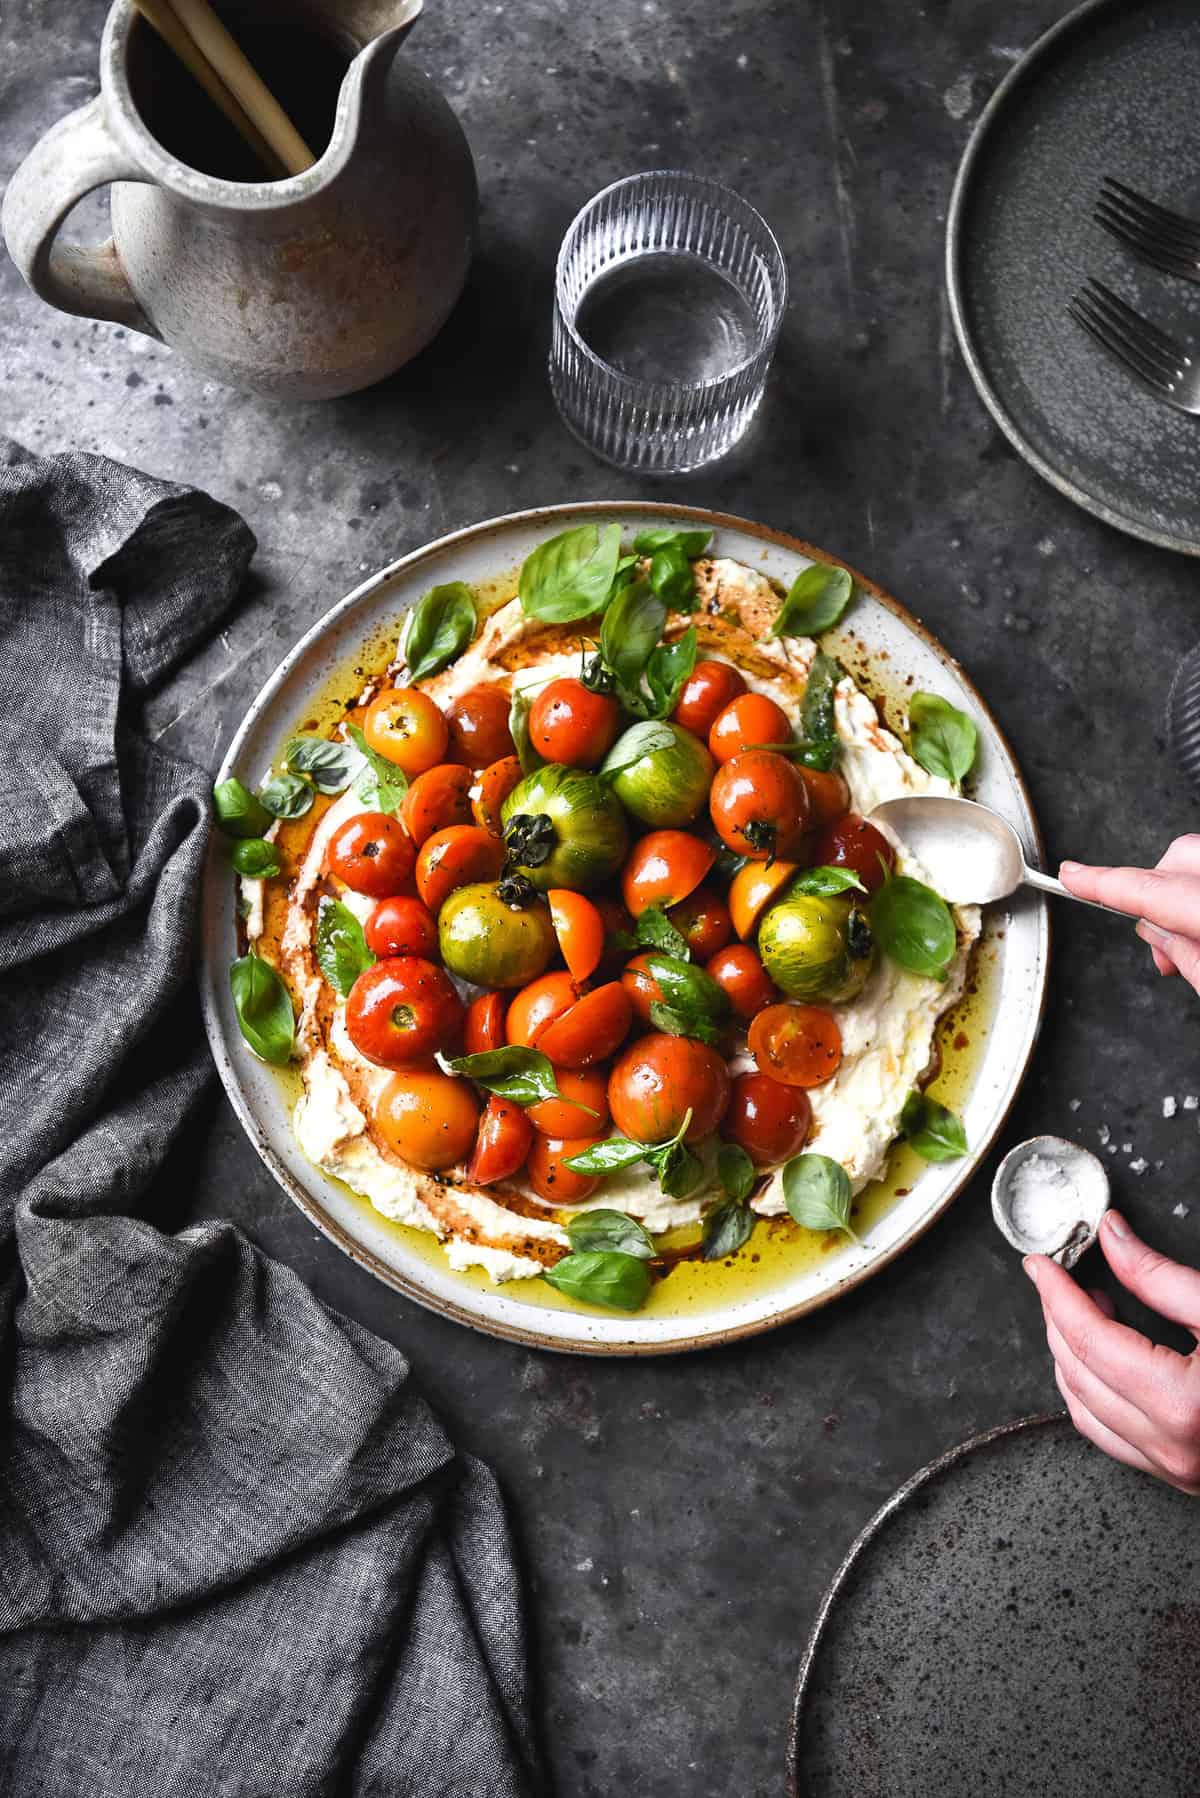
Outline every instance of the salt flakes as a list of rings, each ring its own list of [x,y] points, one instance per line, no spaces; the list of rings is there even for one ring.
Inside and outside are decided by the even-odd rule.
[[[1186,1218],[1189,1214],[1190,1208],[1187,1204],[1180,1202],[1173,1207],[1172,1215],[1178,1218]]]
[[[1169,1119],[1174,1117],[1178,1109],[1176,1099],[1170,1095],[1165,1095],[1162,1100],[1162,1115],[1164,1119]]]

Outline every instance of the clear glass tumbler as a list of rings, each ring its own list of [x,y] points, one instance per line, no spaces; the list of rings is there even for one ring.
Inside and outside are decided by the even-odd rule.
[[[558,255],[550,371],[552,390],[565,424],[595,453],[622,469],[664,474],[691,471],[726,453],[742,436],[759,405],[787,301],[787,270],[778,242],[760,214],[737,194],[713,180],[679,171],[653,171],[628,177],[599,192],[571,223]]]

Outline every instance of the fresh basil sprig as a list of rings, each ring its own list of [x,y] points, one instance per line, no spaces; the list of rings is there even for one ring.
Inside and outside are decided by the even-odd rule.
[[[218,826],[226,835],[236,838],[259,838],[271,824],[271,816],[263,804],[237,777],[230,777],[213,787],[213,807]]]
[[[654,527],[638,533],[634,541],[634,549],[639,555],[651,557],[657,552],[665,548],[675,547],[688,561],[702,556],[711,543],[713,534],[712,529],[696,529],[674,530],[668,527]]]
[[[803,894],[811,896],[830,897],[852,890],[865,894],[867,890],[859,876],[852,869],[822,865],[807,869],[795,877],[789,887],[789,893]]]
[[[771,636],[815,636],[837,624],[843,615],[853,595],[853,580],[846,569],[814,562],[795,579],[771,627]]]
[[[651,714],[660,718],[669,717],[674,710],[684,686],[694,672],[698,651],[698,636],[694,626],[689,626],[686,632],[670,643],[660,643],[651,654],[645,668],[645,679],[652,698]]]
[[[651,1277],[645,1261],[637,1256],[619,1251],[591,1250],[572,1252],[545,1271],[543,1278],[552,1286],[575,1300],[627,1311],[635,1311],[643,1305],[651,1287]]]
[[[620,736],[598,771],[600,779],[610,780],[625,768],[634,764],[655,751],[674,748],[676,741],[674,728],[664,722],[650,720],[632,725]]]
[[[509,1045],[501,1048],[453,1058],[439,1057],[445,1069],[472,1079],[487,1091],[525,1107],[550,1099],[565,1099],[558,1087],[553,1066],[542,1052],[521,1045]],[[563,1101],[576,1105],[579,1110],[594,1118],[597,1114],[594,1109],[577,1101]]]
[[[944,977],[956,951],[957,937],[954,919],[944,900],[928,886],[909,876],[895,875],[884,882],[870,903],[869,913],[871,926],[880,948],[898,965],[913,973],[939,979]]]
[[[514,686],[509,715],[509,727],[523,775],[530,774],[543,765],[543,759],[533,747],[530,739],[529,720],[532,701],[527,691]]]
[[[651,906],[640,912],[634,927],[634,946],[644,949],[657,949],[681,962],[690,962],[691,951],[685,939],[670,921],[663,908]]]
[[[415,682],[438,673],[456,659],[474,636],[477,625],[477,613],[472,590],[463,582],[452,582],[433,587],[411,610],[404,638],[403,651],[410,682]]]
[[[739,1145],[725,1142],[717,1153],[717,1172],[725,1194],[731,1199],[743,1204],[747,1202],[753,1189],[756,1177],[754,1165],[747,1151]]]
[[[639,1221],[616,1209],[595,1208],[578,1212],[565,1226],[573,1251],[607,1250],[624,1253],[646,1260],[653,1259],[657,1252],[652,1238]]]
[[[612,591],[620,555],[620,527],[615,523],[601,527],[591,522],[566,531],[539,545],[522,564],[519,577],[519,594],[524,613],[548,623],[564,623],[594,615],[605,607]]]
[[[271,1065],[284,1066],[290,1061],[294,1049],[295,1023],[290,994],[281,976],[268,961],[251,952],[233,961],[230,967],[230,983],[237,1020],[243,1037],[255,1054]]]
[[[658,644],[666,621],[666,606],[645,581],[635,581],[618,589],[605,612],[598,643],[601,660],[614,676],[619,694],[627,710],[643,717],[649,709],[641,689],[642,676],[652,653]]]
[[[725,1258],[737,1252],[751,1237],[756,1221],[747,1204],[756,1177],[753,1164],[747,1152],[739,1145],[726,1143],[721,1146],[717,1159],[717,1171],[725,1195],[705,1217],[702,1244],[702,1259],[709,1261]]]
[[[900,1121],[902,1132],[916,1152],[929,1162],[945,1162],[959,1159],[969,1151],[964,1125],[954,1113],[924,1092],[913,1090],[905,1102]]]
[[[348,734],[364,759],[364,766],[354,782],[355,795],[370,809],[393,814],[398,811],[408,790],[408,779],[403,770],[371,748],[362,730],[353,723],[347,725]]]
[[[259,794],[260,802],[272,816],[284,820],[293,820],[305,815],[313,805],[314,791],[311,784],[299,776],[286,771],[274,777],[264,785]]]
[[[729,1000],[723,988],[706,971],[680,959],[658,953],[651,953],[647,961],[648,970],[656,981],[662,995],[661,1001],[652,1001],[649,1008],[651,1023],[665,1034],[688,1037],[714,1046],[719,1039],[721,1025],[728,1014]]]
[[[632,1141],[620,1136],[612,1136],[564,1159],[564,1165],[579,1173],[603,1177],[643,1161],[652,1168],[663,1191],[679,1199],[693,1190],[703,1173],[702,1165],[683,1140],[691,1121],[692,1113],[689,1108],[675,1137],[659,1145],[649,1145]]]
[[[285,763],[288,771],[305,776],[322,793],[335,794],[345,790],[359,776],[363,766],[363,756],[353,744],[311,735],[302,735],[290,740],[285,751]]]
[[[236,841],[232,847],[231,858],[233,866],[238,873],[247,878],[268,878],[279,874],[281,865],[274,844],[262,838],[249,838]]]
[[[315,958],[324,977],[340,996],[347,997],[359,975],[374,964],[375,957],[366,945],[363,927],[356,916],[343,902],[324,896],[319,903],[315,943]]]
[[[801,1227],[816,1231],[841,1230],[857,1242],[858,1238],[849,1223],[852,1201],[851,1183],[845,1169],[837,1162],[817,1153],[803,1153],[791,1159],[785,1166],[782,1175],[785,1201],[790,1215]]]
[[[692,561],[706,550],[713,536],[710,530],[673,531],[668,528],[655,528],[638,534],[635,540],[635,551],[649,559],[648,579],[651,588],[669,608],[682,612],[690,610],[694,604],[696,591]]]
[[[915,759],[926,771],[959,786],[974,765],[978,744],[978,729],[970,717],[937,694],[920,691],[913,693],[909,701],[910,746]]]

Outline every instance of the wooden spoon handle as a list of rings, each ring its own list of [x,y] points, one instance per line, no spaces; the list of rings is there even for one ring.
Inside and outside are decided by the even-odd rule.
[[[135,7],[162,38],[256,155],[271,178],[278,178],[289,173],[286,163],[276,153],[200,51],[172,11],[168,0],[134,0]]]
[[[316,159],[279,104],[253,68],[236,42],[206,0],[173,0],[174,10],[186,30],[292,175],[312,166]]]

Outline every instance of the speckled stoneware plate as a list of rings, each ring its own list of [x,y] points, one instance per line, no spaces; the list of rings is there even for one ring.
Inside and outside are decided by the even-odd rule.
[[[1195,1500],[1112,1461],[1078,1436],[1063,1415],[1023,1419],[968,1441],[917,1474],[889,1499],[854,1543],[821,1606],[799,1675],[790,1754],[793,1798],[958,1798],[1093,1798],[1101,1792],[1139,1798],[1195,1798],[1200,1766],[1200,1557]]]
[[[1103,177],[1111,175],[1166,205],[1200,215],[1200,136],[1195,123],[1200,83],[1200,9],[1193,0],[1089,0],[1046,33],[997,89],[973,130],[957,177],[948,220],[947,279],[954,326],[969,370],[997,424],[1025,459],[1064,494],[1119,529],[1167,547],[1200,555],[1200,422],[1161,403],[1118,367],[1066,313],[1067,302],[1089,274],[1098,277],[1149,318],[1189,343],[1200,343],[1200,293],[1192,286],[1140,266],[1091,219]]]
[[[962,1112],[972,1153],[964,1161],[931,1166],[904,1149],[891,1201],[871,1207],[861,1243],[810,1256],[802,1265],[763,1252],[761,1269],[722,1284],[726,1269],[705,1269],[711,1280],[661,1281],[646,1311],[636,1315],[572,1308],[541,1281],[494,1287],[482,1275],[454,1273],[431,1238],[400,1229],[305,1160],[292,1138],[287,1088],[241,1042],[226,975],[236,950],[233,882],[225,849],[216,842],[205,876],[203,1000],[210,1045],[232,1105],[267,1166],[312,1222],[368,1270],[410,1297],[475,1328],[529,1343],[586,1353],[647,1354],[696,1348],[761,1331],[832,1300],[890,1262],[935,1220],[970,1179],[1005,1120],[1032,1053],[1044,1003],[1048,961],[1048,922],[1044,901],[1029,893],[994,911],[979,951],[981,993],[963,1095],[953,1099]],[[334,676],[352,666],[367,641],[394,643],[402,612],[434,584],[457,580],[479,585],[512,575],[533,547],[550,535],[588,520],[617,520],[630,537],[649,523],[713,526],[715,553],[735,557],[788,585],[812,557],[836,560],[795,540],[738,519],[686,508],[600,503],[530,512],[477,525],[419,550],[373,576],[337,604],[289,654],[264,686],[230,745],[221,769],[256,785]],[[907,611],[857,574],[860,595],[830,644],[895,707],[907,684],[938,691],[978,719],[981,740],[977,796],[1011,820],[1035,864],[1040,858],[1037,826],[1014,759],[984,702],[958,666]],[[986,1190],[979,1190],[979,1228],[991,1230]]]

